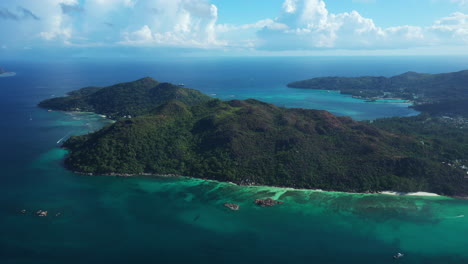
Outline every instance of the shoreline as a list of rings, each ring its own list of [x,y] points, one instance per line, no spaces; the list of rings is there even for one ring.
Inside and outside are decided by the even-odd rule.
[[[221,181],[213,179],[201,178],[196,177],[179,175],[175,174],[162,174],[148,173],[134,174],[112,173],[105,173],[101,174],[91,173],[87,173],[76,171],[72,171],[72,172],[80,175],[93,176],[118,177],[129,178],[136,177],[134,178],[142,177],[157,178],[155,177],[168,178],[175,178],[177,177],[189,179],[194,179],[204,181],[208,181],[220,183],[231,184],[238,186],[245,187],[261,187],[276,188],[285,190],[304,191],[329,192],[328,193],[356,194],[371,195],[387,195],[396,196],[419,197],[436,197],[441,198],[464,199],[468,199],[468,197],[458,196],[452,196],[440,195],[436,193],[425,192],[421,191],[415,192],[410,192],[384,191],[373,191],[361,192],[345,191],[329,190],[317,189],[297,188],[284,186],[266,185],[244,184],[228,181]]]
[[[409,192],[407,193],[403,192],[389,191],[383,191],[377,193],[387,195],[402,196],[400,195],[407,196],[413,196],[432,197],[439,197],[443,196],[435,193],[425,192],[420,191],[418,192]],[[444,196],[445,197],[450,197],[448,196]]]
[[[239,182],[222,181],[214,179],[209,179],[201,177],[188,176],[175,174],[169,174],[149,173],[145,172],[136,174],[128,173],[118,173],[114,172],[102,173],[95,173],[79,172],[65,166],[63,166],[67,169],[77,174],[91,176],[102,176],[125,177],[182,177],[192,179],[196,179],[206,181],[213,181],[221,183],[225,183],[234,184],[238,186],[253,187],[266,187],[286,189],[293,190],[331,192],[343,193],[352,194],[366,194],[370,195],[375,194],[407,196],[428,197],[443,197],[461,199],[468,199],[468,197],[460,196],[453,196],[441,195],[434,193],[425,192],[421,191],[411,192],[406,193],[388,190],[384,191],[367,191],[359,192],[351,190],[349,191],[342,191],[330,189],[330,190],[315,189],[301,188],[286,186],[265,185]],[[115,122],[115,120],[109,118],[108,116],[94,112],[71,111],[57,110],[66,113],[83,113],[96,115],[105,120],[110,120]],[[355,98],[361,100],[361,98]],[[65,149],[67,148],[61,147]]]
[[[374,98],[357,95],[354,95],[349,93],[345,93],[340,90],[333,90],[319,89],[309,88],[295,87],[287,85],[287,87],[295,89],[314,90],[320,91],[323,92],[329,92],[327,93],[333,92],[338,93],[342,95],[349,96],[355,99],[362,100],[366,102],[371,102],[384,103],[386,102],[394,104],[408,104],[410,108],[414,106],[416,104],[413,100],[395,97],[390,98],[378,97]],[[396,102],[396,101],[400,101],[401,102]]]

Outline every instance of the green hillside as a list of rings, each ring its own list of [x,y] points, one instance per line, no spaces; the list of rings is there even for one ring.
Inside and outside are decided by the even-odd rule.
[[[181,87],[167,83],[160,83],[151,78],[147,77],[136,81],[118,84],[107,87],[88,87],[75,91],[69,93],[68,96],[49,99],[41,102],[38,106],[55,110],[93,112],[105,115],[111,118],[116,119],[128,116],[133,117],[148,113],[153,109],[161,104],[170,100],[175,99],[190,105],[205,101],[212,99],[211,98],[195,90]]]
[[[404,191],[425,191],[448,195],[468,195],[466,172],[461,166],[468,159],[465,146],[468,139],[462,127],[451,130],[450,126],[423,117],[378,120],[373,124],[355,121],[347,117],[337,117],[326,111],[283,108],[252,99],[225,101],[211,98],[197,91],[155,81],[149,77],[136,81],[103,88],[90,87],[69,93],[69,97],[59,98],[44,101],[40,105],[51,109],[76,110],[77,105],[83,110],[116,116],[132,115],[134,118],[119,118],[117,122],[91,134],[71,138],[63,144],[71,151],[65,161],[66,167],[81,173],[133,175],[137,174],[180,175],[234,182],[241,184],[255,184],[356,192],[371,192],[387,190]]]
[[[122,120],[93,134],[72,138],[63,145],[72,151],[66,162],[67,166],[74,170],[87,173],[108,174],[112,173],[129,174],[149,173],[182,175],[248,184],[258,184],[359,192],[388,190],[409,191],[428,191],[452,195],[466,193],[464,182],[464,172],[456,168],[444,166],[433,152],[433,148],[425,146],[415,139],[385,132],[374,127],[346,118],[334,116],[324,111],[280,108],[254,100],[225,102],[214,100],[207,103],[191,107],[179,101],[172,101],[158,108],[154,113],[129,120]]]

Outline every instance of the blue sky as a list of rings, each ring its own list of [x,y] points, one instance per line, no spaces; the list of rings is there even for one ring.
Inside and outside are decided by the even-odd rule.
[[[0,5],[0,57],[10,57],[41,53],[47,55],[59,54],[72,57],[109,56],[129,56],[133,54],[150,54],[169,56],[271,56],[286,55],[290,56],[321,55],[468,55],[468,0],[39,0],[1,0]]]

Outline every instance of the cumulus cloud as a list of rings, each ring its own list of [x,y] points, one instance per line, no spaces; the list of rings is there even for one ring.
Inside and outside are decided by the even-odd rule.
[[[43,40],[50,41],[57,41],[68,45],[71,44],[71,40],[73,37],[73,29],[75,20],[71,17],[69,15],[80,10],[81,8],[78,4],[78,0],[45,0],[50,3],[48,14],[46,23],[44,23],[43,28],[39,33],[39,35]]]
[[[69,40],[72,36],[72,28],[71,26],[67,26],[67,23],[63,20],[66,20],[66,18],[62,16],[55,16],[51,18],[51,19],[48,30],[40,32],[39,35],[41,37],[45,40],[51,41],[52,40],[61,39],[65,42],[63,43],[69,44]]]
[[[441,19],[436,21],[434,25],[426,29],[428,35],[435,39],[434,42],[439,43],[447,43],[468,44],[468,15],[458,12],[456,12],[447,17]]]
[[[127,31],[123,33],[123,39],[120,43],[126,45],[147,45],[168,46],[191,47],[197,47],[201,48],[218,46],[223,44],[216,38],[216,24],[218,17],[218,10],[216,6],[204,0],[174,0],[170,2],[162,0],[157,0],[145,3],[145,10],[151,10],[143,21],[141,27],[132,31]]]
[[[35,39],[42,39],[48,43],[52,42],[63,43],[70,45],[81,44],[91,45],[95,42],[98,46],[103,44],[112,45],[136,45],[190,47],[205,48],[223,45],[223,42],[218,40],[216,33],[216,24],[218,17],[217,7],[207,0],[70,0],[17,0],[0,4],[0,19],[21,22],[14,27],[0,27],[0,35],[10,36],[9,42],[31,42]],[[34,25],[30,23],[26,24],[21,21],[38,20],[40,16],[43,20]],[[16,8],[22,5],[26,8]]]
[[[352,10],[341,13],[334,13],[327,10],[326,0],[284,0],[282,5],[278,5],[278,16],[262,19],[254,23],[238,24],[218,24],[218,8],[209,0],[20,0],[0,2],[0,20],[9,26],[0,27],[0,35],[5,36],[5,43],[8,47],[44,45],[109,46],[143,46],[212,49],[235,49],[273,51],[293,51],[333,49],[360,50],[383,49],[403,49],[417,47],[428,47],[457,45],[461,47],[468,44],[468,15],[458,12],[439,19],[429,26],[405,25],[390,27],[381,27],[372,19]],[[464,5],[468,0],[443,0]],[[378,2],[370,0],[352,0],[362,2]]]
[[[285,0],[282,7],[283,8],[281,16],[277,18],[274,22],[285,26],[281,28],[265,27],[258,31],[258,48],[270,50],[278,50],[339,49],[392,49],[416,47],[441,44],[468,44],[467,37],[467,15],[456,13],[435,22],[433,26],[427,27],[404,25],[396,27],[383,28],[376,25],[372,19],[363,17],[360,13],[356,11],[335,14],[328,12],[324,0]]]
[[[276,21],[286,26],[281,29],[275,28],[264,28],[258,32],[260,41],[259,45],[263,48],[270,49],[282,49],[341,48],[345,46],[348,48],[371,47],[376,43],[381,43],[385,38],[385,31],[374,24],[373,20],[361,16],[356,10],[348,13],[330,14],[326,7],[325,2],[321,0],[286,0],[283,5],[283,13]]]

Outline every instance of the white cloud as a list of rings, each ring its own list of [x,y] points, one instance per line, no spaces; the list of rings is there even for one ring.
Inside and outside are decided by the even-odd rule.
[[[427,29],[428,35],[432,36],[437,44],[442,43],[447,43],[468,44],[468,15],[458,12],[456,12],[447,17],[441,19],[435,22],[435,24]]]
[[[73,26],[73,21],[65,16],[62,12],[61,4],[72,5],[78,4],[78,0],[43,0],[39,1],[29,0],[16,0],[14,1],[8,1],[0,3],[0,7],[9,10],[15,10],[17,9],[26,10],[33,19],[13,21],[9,22],[9,25],[0,27],[0,35],[7,36],[5,40],[9,46],[15,46],[19,47],[25,45],[37,44],[37,40],[41,39],[48,42],[53,41],[57,41],[61,43],[68,43],[70,38],[72,38]]]
[[[155,1],[144,3],[145,10],[152,10],[151,14],[141,21],[144,25],[143,27],[133,31],[129,30],[123,33],[123,39],[120,43],[126,45],[154,45],[163,46],[194,47],[201,48],[214,47],[225,44],[218,40],[216,34],[216,22],[218,18],[218,11],[216,6],[204,0],[174,0],[170,2],[162,0],[153,0]]]
[[[72,29],[71,25],[68,21],[67,17],[61,14],[56,14],[56,15],[49,17],[48,20],[49,20],[48,25],[47,31],[43,31],[39,33],[40,37],[48,41],[59,39],[63,41],[65,43],[69,43],[69,40],[72,36]]]
[[[153,35],[151,29],[146,25],[145,24],[142,28],[136,31],[127,34],[129,35],[125,36],[128,38],[126,39],[131,39],[132,42],[137,43],[144,43],[153,41]]]
[[[114,45],[195,48],[203,49],[283,51],[326,50],[390,50],[423,47],[449,46],[453,45],[462,46],[468,44],[468,15],[458,12],[439,19],[430,26],[406,25],[385,28],[378,25],[371,18],[365,17],[358,12],[351,10],[341,13],[333,13],[328,10],[324,0],[284,0],[282,6],[278,6],[279,16],[262,19],[254,23],[238,24],[218,24],[218,9],[210,0],[32,0],[2,1],[0,9],[14,11],[13,16],[19,16],[19,6],[35,15],[24,19],[3,19],[0,35],[5,36],[1,41],[10,48],[46,44],[52,46],[68,45],[81,46],[110,46]],[[436,0],[455,3],[468,6],[468,0]],[[352,0],[362,2],[376,2],[372,0]]]
[[[256,30],[264,28],[276,29],[280,30],[281,29],[285,30],[288,29],[288,26],[284,24],[275,22],[273,19],[265,19],[255,22],[257,23],[239,25],[225,24],[220,24],[216,25],[216,32],[219,33],[223,33],[235,31],[240,31],[245,30],[256,29]]]
[[[450,16],[435,22],[433,26],[427,27],[404,25],[396,27],[384,28],[377,26],[372,19],[364,17],[356,11],[335,14],[329,13],[323,0],[284,0],[282,15],[274,21],[285,26],[281,28],[264,27],[258,33],[258,40],[259,48],[270,50],[290,50],[327,49],[393,49],[417,47],[446,44],[458,45],[463,44],[468,44],[468,15],[461,13],[455,13]]]
[[[95,0],[91,1],[87,1],[87,3],[96,5],[106,9],[113,8],[120,6],[124,6],[129,8],[133,8],[135,5],[135,0]]]
[[[258,40],[256,37],[256,33],[260,30],[264,28],[274,29],[279,30],[285,30],[289,28],[286,24],[278,23],[272,19],[266,19],[258,21],[255,23],[239,25],[225,24],[217,24],[215,29],[217,38],[222,40],[222,42],[220,41],[225,47],[234,48],[255,48],[258,44]]]
[[[284,9],[286,13],[294,13],[296,10],[296,1],[294,0],[285,0],[285,2],[283,4],[283,9]]]
[[[263,28],[258,34],[261,47],[268,49],[299,49],[348,47],[349,48],[370,47],[376,42],[381,42],[385,37],[385,32],[380,28],[376,26],[372,20],[361,16],[358,12],[354,11],[348,13],[330,14],[327,9],[324,1],[320,0],[286,0],[283,5],[283,14],[278,18],[276,22],[286,25],[287,29],[273,28]]]

